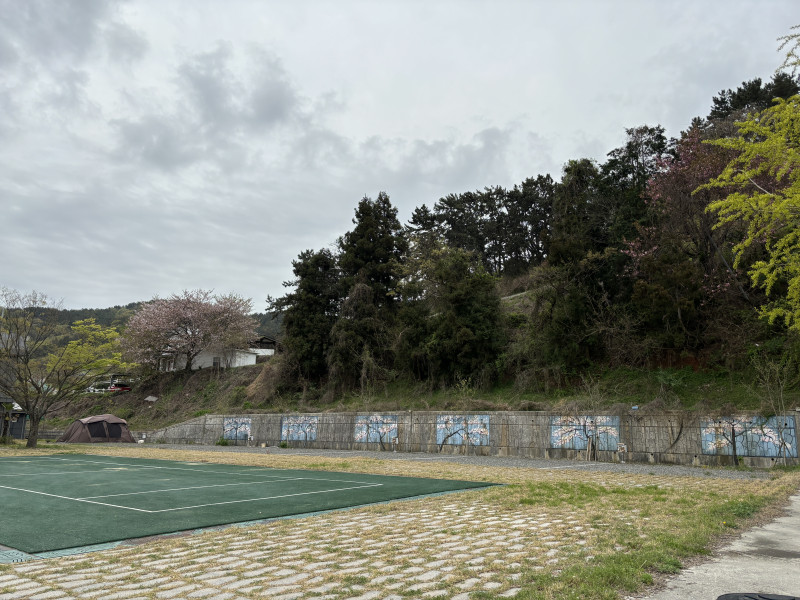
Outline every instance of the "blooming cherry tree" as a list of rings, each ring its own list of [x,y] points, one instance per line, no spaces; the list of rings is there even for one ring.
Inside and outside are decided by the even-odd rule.
[[[228,350],[247,346],[248,342],[256,337],[256,322],[250,315],[252,308],[252,301],[234,294],[224,295],[214,295],[211,291],[195,290],[175,294],[165,299],[156,298],[144,306],[130,319],[122,340],[126,355],[135,362],[157,368],[160,360],[166,356],[182,359],[186,370],[191,370],[194,359],[205,350]]]

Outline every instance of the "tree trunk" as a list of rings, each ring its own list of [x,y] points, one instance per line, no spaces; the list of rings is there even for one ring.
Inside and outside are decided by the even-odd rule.
[[[733,465],[738,467],[739,463],[736,446],[736,436],[735,425],[731,425],[731,438],[733,458]]]
[[[37,448],[38,439],[39,425],[40,425],[41,417],[34,414],[30,414],[30,428],[27,440],[26,448]]]

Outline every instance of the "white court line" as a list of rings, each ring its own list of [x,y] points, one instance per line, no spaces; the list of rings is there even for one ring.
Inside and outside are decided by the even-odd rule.
[[[77,471],[71,472],[67,471],[51,472],[18,473],[12,474],[0,474],[0,477],[32,477],[42,475],[52,475],[75,474],[98,473],[102,471],[88,471],[84,470],[82,471]],[[144,467],[140,469],[138,467],[131,470],[145,470],[150,468]],[[124,473],[121,471],[113,470],[113,472],[117,473]],[[128,474],[130,471],[127,471]]]
[[[140,466],[129,463],[120,463],[100,461],[87,461],[76,461],[90,464],[109,465],[119,465],[137,468],[144,468],[198,472],[209,474],[219,474],[243,476],[253,476],[252,472],[250,473],[246,472],[210,471],[207,469],[192,469],[176,467],[160,466]],[[288,481],[302,479],[306,479],[312,481],[327,481],[341,483],[355,483],[362,484],[367,482],[356,480],[348,480],[310,477],[283,477],[270,475],[265,471],[271,471],[276,470],[287,471],[290,469],[276,469],[261,467],[257,467],[254,469],[264,473],[264,476],[269,477],[276,481]],[[230,466],[220,463],[208,463],[209,465],[218,466]],[[58,459],[61,460],[69,460],[67,459]]]
[[[219,502],[157,510],[149,510],[105,503],[79,498],[74,498],[19,488],[15,488],[7,486],[0,486],[1,488],[47,496],[62,499],[99,505],[113,508],[117,508],[152,514],[168,512],[213,506],[268,500],[301,496],[342,491],[372,487],[380,487],[384,484],[368,484],[365,485],[334,489],[282,495],[240,500]]]
[[[197,469],[174,467],[151,465],[137,465],[129,463],[125,463],[102,461],[94,461],[85,460],[81,461],[74,461],[87,464],[102,465],[117,465],[135,468],[140,468],[184,471],[209,473],[209,469]],[[211,471],[215,474],[220,474],[244,476],[248,475],[248,473],[243,472]],[[286,479],[295,479],[293,478],[282,477],[263,473],[267,476],[277,480]],[[220,466],[226,466],[219,463],[209,463],[209,465]],[[68,459],[53,457],[56,460],[76,460],[74,459]],[[257,469],[263,471],[278,469],[256,468]]]
[[[51,456],[41,457],[53,460],[59,460],[79,462],[90,464],[108,464],[128,466],[138,466],[131,463],[126,463],[106,461],[98,461],[82,460],[71,458]],[[148,467],[141,467],[144,468],[167,469],[205,472],[209,471],[206,469],[192,469],[176,467],[169,467],[153,465]],[[270,467],[249,467],[254,470],[277,472],[275,471],[295,471],[298,469],[290,469]],[[208,466],[230,466],[223,463],[202,463]],[[245,473],[235,472],[214,471],[220,473],[242,475]],[[168,461],[181,463],[183,461]],[[184,462],[181,464],[190,464]],[[153,460],[161,460],[159,459],[150,459]]]
[[[0,485],[0,488],[29,493],[62,499],[99,505],[115,508],[119,508],[141,512],[154,512],[151,511],[129,507],[110,504],[77,498],[68,497],[54,494],[31,490]]]
[[[384,484],[377,483],[351,487],[334,489],[282,495],[259,498],[231,501],[212,503],[190,506],[150,511],[147,512],[159,513],[205,507],[239,503],[295,497],[300,496],[351,490],[372,487],[380,487]]]
[[[255,485],[273,483],[273,481],[255,481],[253,482],[245,482],[207,485],[187,487],[166,489],[142,491],[136,492],[113,494],[89,497],[85,497],[82,499],[92,499],[136,495],[188,490],[201,489],[219,487],[229,487],[249,485]],[[292,481],[291,479],[281,480],[282,481]],[[296,478],[296,480],[300,480],[304,478]]]

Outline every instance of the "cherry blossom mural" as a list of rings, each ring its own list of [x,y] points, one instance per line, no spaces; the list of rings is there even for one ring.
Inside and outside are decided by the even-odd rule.
[[[251,433],[251,417],[225,417],[223,421],[223,438],[226,440],[249,440]]]
[[[489,429],[490,419],[489,415],[438,415],[436,424],[437,440],[440,451],[445,444],[454,445],[489,446]]]
[[[314,415],[299,415],[293,416],[281,417],[281,441],[315,441],[317,436],[317,430],[319,417]]]
[[[586,450],[590,439],[594,439],[596,450],[618,450],[620,420],[618,416],[553,416],[550,420],[550,429],[551,447],[578,450]]]
[[[767,457],[797,458],[797,437],[795,420],[792,416],[755,417],[722,417],[701,422],[702,450],[704,454]]]
[[[379,443],[382,450],[385,449],[387,444],[391,444],[397,436],[398,424],[398,419],[397,415],[366,415],[357,417],[355,422],[354,439],[356,442]]]

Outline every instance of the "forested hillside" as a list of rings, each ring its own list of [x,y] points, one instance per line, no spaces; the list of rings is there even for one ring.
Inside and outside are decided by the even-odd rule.
[[[356,206],[352,229],[337,239],[333,249],[306,250],[293,262],[294,278],[285,297],[270,299],[270,309],[283,314],[282,340],[285,351],[272,374],[277,392],[300,391],[331,400],[348,392],[373,393],[394,382],[415,382],[432,390],[460,386],[488,390],[498,385],[533,391],[576,382],[586,372],[599,369],[681,367],[742,371],[767,362],[796,373],[798,339],[787,319],[764,319],[788,284],[787,274],[775,274],[769,285],[752,273],[770,258],[769,234],[746,243],[753,220],[724,218],[727,200],[759,189],[777,192],[792,181],[764,168],[744,183],[735,179],[730,167],[742,153],[726,141],[736,137],[752,141],[737,123],[771,113],[774,99],[796,97],[789,103],[797,111],[798,78],[780,71],[768,83],[756,78],[712,98],[709,116],[694,119],[680,136],[668,140],[662,127],[643,125],[626,130],[627,140],[599,163],[582,157],[567,162],[559,178],[538,173],[509,189],[497,186],[449,194],[430,205],[419,206],[404,226],[386,193],[364,198]]]

